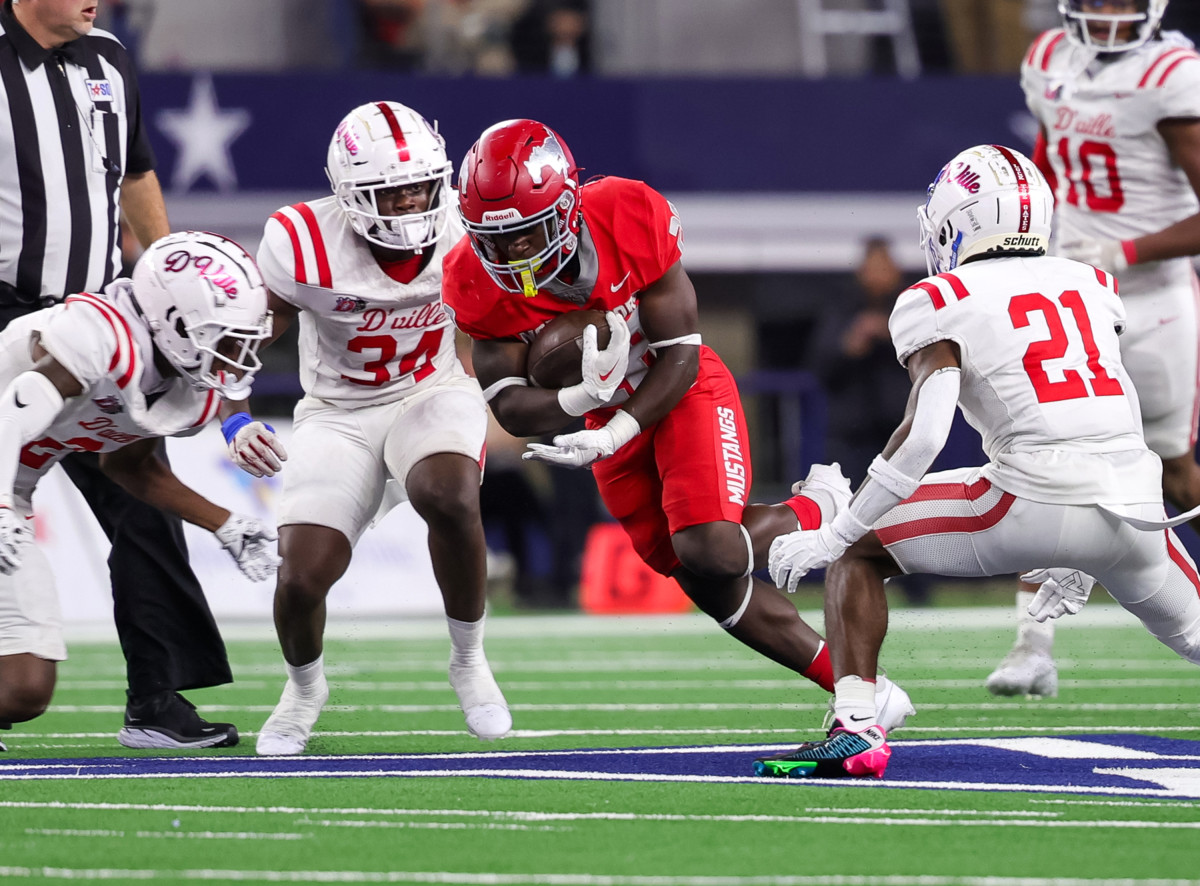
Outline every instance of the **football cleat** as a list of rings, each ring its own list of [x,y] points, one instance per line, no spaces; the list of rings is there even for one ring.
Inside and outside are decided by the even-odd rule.
[[[916,711],[907,692],[881,673],[877,676],[875,694],[876,711],[878,723],[888,735],[904,726],[908,717],[915,715]],[[822,727],[827,733],[833,729],[836,718],[834,712],[834,698],[831,696]]]
[[[793,495],[803,495],[816,501],[819,506],[828,504],[830,508],[821,507],[822,523],[827,523],[848,506],[853,494],[849,480],[843,475],[839,464],[835,462],[828,465],[816,464],[812,465],[807,476],[793,485],[791,491]]]
[[[325,676],[321,675],[317,682],[302,694],[298,686],[289,678],[281,695],[281,699],[259,732],[256,743],[256,754],[266,756],[284,756],[297,755],[303,752],[311,735],[311,731],[329,697],[329,689]]]
[[[985,687],[991,694],[1001,696],[1053,697],[1057,695],[1058,683],[1057,669],[1052,656],[1047,652],[1022,644],[1017,644],[985,680]]]
[[[165,691],[142,697],[130,695],[127,690],[128,698],[123,727],[118,734],[118,742],[125,747],[137,749],[161,748],[174,749],[193,749],[237,746],[239,739],[236,727],[228,723],[212,723],[202,718],[191,703],[176,691]]]
[[[860,732],[853,732],[844,728],[839,721],[835,721],[834,727],[825,740],[804,743],[794,750],[775,756],[755,759],[753,766],[754,774],[765,777],[792,778],[816,777],[820,778],[869,777],[882,778],[891,755],[891,748],[886,744],[886,732],[878,725],[869,726]]]
[[[459,700],[469,733],[483,740],[493,740],[501,738],[512,729],[512,718],[506,701],[486,661],[472,665],[461,665],[451,664],[449,671],[449,681]]]

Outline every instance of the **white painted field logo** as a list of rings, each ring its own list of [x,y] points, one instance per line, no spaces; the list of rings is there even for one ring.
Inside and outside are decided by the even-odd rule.
[[[721,440],[722,456],[726,482],[727,498],[732,503],[744,506],[746,497],[746,468],[739,439],[736,415],[732,408],[721,406],[717,408],[718,423],[721,431]]]

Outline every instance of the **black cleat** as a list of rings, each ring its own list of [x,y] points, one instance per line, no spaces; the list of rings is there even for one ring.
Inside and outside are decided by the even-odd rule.
[[[873,777],[882,778],[892,752],[886,741],[886,733],[877,725],[870,726],[860,732],[851,732],[842,727],[840,722],[836,722],[827,739],[804,743],[794,750],[775,756],[756,759],[753,765],[755,774],[759,776],[787,778],[814,777],[818,778]]]
[[[118,734],[118,742],[125,747],[138,749],[153,748],[187,749],[192,748],[231,747],[238,744],[238,732],[234,725],[227,723],[210,723],[199,716],[193,705],[177,692],[170,690],[139,698],[129,695],[124,720],[124,726]]]

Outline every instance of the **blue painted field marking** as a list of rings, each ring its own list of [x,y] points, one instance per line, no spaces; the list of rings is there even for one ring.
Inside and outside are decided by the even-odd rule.
[[[266,758],[252,756],[120,757],[80,759],[0,761],[0,780],[52,780],[88,778],[250,777],[484,777],[589,780],[741,782],[794,786],[816,784],[753,778],[750,765],[755,756],[789,747],[783,744],[692,747],[337,756]],[[966,790],[1002,790],[1200,798],[1200,741],[1141,735],[1115,734],[1042,737],[1019,737],[898,741],[884,781],[850,779],[822,782],[850,786],[907,787]]]

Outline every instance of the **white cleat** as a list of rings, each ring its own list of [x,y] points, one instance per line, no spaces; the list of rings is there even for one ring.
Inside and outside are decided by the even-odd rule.
[[[876,681],[875,697],[877,722],[889,736],[895,730],[903,727],[908,717],[915,715],[916,711],[907,692],[900,687],[883,674],[878,674]],[[832,729],[835,720],[834,711],[834,701],[832,697],[822,727],[827,733]]]
[[[821,503],[821,498],[832,507],[828,515],[822,507],[822,522],[826,523],[848,506],[853,494],[849,480],[843,475],[839,464],[835,462],[829,465],[813,464],[805,479],[794,484],[791,491],[793,495],[805,495]]]
[[[321,676],[318,682],[303,694],[291,679],[287,681],[279,702],[266,722],[259,731],[256,742],[256,754],[266,756],[280,756],[297,755],[303,752],[309,740],[312,729],[329,697],[329,689],[325,677]]]
[[[904,726],[908,717],[915,715],[916,711],[907,692],[881,673],[877,677],[875,698],[878,724],[889,734]]]
[[[503,738],[512,728],[512,718],[506,701],[487,663],[483,662],[475,665],[451,665],[449,671],[449,681],[457,696],[469,731],[478,738],[488,741]]]
[[[985,680],[985,687],[992,695],[1009,696],[1024,695],[1030,697],[1053,697],[1057,695],[1058,677],[1056,666],[1051,654],[1018,643]]]

